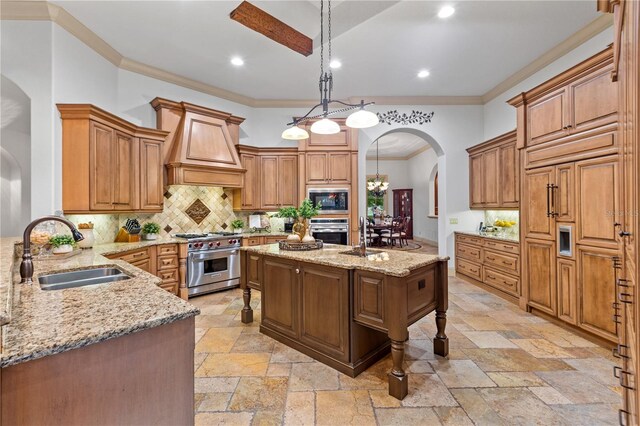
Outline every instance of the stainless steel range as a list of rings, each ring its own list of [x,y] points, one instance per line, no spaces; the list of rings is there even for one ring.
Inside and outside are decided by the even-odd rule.
[[[230,233],[206,233],[201,234],[175,234],[175,237],[188,239],[187,272],[186,278],[189,297],[227,289],[239,286],[240,276],[240,262],[239,249],[241,245],[241,237]]]

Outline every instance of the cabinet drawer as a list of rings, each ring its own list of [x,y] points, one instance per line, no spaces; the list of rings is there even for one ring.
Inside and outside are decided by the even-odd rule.
[[[518,274],[520,269],[519,263],[519,256],[503,254],[488,250],[484,250],[484,265],[497,268],[514,274]]]
[[[477,247],[472,246],[465,244],[456,244],[456,256],[458,257],[467,259],[479,262],[481,261],[481,249]]]
[[[478,280],[482,280],[481,273],[481,266],[477,264],[460,259],[456,258],[456,272],[469,276]]]
[[[168,284],[174,282],[178,282],[178,269],[174,269],[170,270],[158,271],[158,277],[162,279],[162,285]]]
[[[483,242],[483,246],[489,249],[494,250],[499,252],[519,254],[519,244],[498,241],[489,238],[485,238]]]
[[[174,255],[178,254],[178,245],[176,244],[165,244],[167,245],[162,245],[158,246],[158,254],[159,256],[166,255]]]
[[[176,282],[167,283],[165,284],[164,282],[158,286],[165,290],[173,294],[177,294],[178,286],[177,280]]]
[[[269,237],[264,237],[264,244],[268,244],[277,243],[281,240],[286,239],[286,237],[284,236],[271,236]]]
[[[145,271],[149,273],[153,273],[150,259],[149,257],[138,260],[136,260],[132,262],[130,262],[132,266],[136,267]]]
[[[260,237],[249,237],[247,238],[243,238],[243,246],[254,246],[261,245],[262,241],[262,238]]]
[[[518,295],[519,283],[519,279],[505,274],[496,270],[484,266],[483,271],[483,282],[486,284],[504,291],[509,293],[513,295]]]
[[[157,268],[158,270],[173,269],[178,267],[178,257],[175,255],[170,255],[166,256],[158,256]]]
[[[460,234],[456,234],[456,241],[468,244],[476,245],[478,246],[482,245],[482,238],[480,237],[476,237],[468,235]]]
[[[150,257],[149,248],[144,248],[146,249],[142,249],[128,252],[124,254],[114,257],[129,263],[137,262],[144,259],[148,259]]]

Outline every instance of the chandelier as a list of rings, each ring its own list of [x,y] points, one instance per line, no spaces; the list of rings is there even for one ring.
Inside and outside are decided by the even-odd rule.
[[[320,76],[319,81],[320,103],[316,105],[303,116],[298,118],[293,118],[293,121],[286,125],[290,126],[282,134],[282,139],[299,140],[310,138],[308,132],[297,125],[310,120],[320,119],[311,125],[310,131],[317,134],[335,134],[340,132],[339,124],[327,117],[329,116],[357,109],[347,117],[346,126],[353,128],[366,128],[374,126],[379,122],[378,116],[372,112],[365,110],[366,106],[374,104],[372,102],[366,103],[362,99],[358,105],[331,99],[331,94],[333,86],[333,80],[332,71],[324,72],[324,0],[321,0],[320,5],[321,36],[320,41]],[[328,62],[331,63],[331,0],[328,0]],[[321,106],[322,114],[313,114],[315,110]],[[329,106],[337,103],[338,108],[330,111]]]
[[[371,194],[377,198],[384,196],[389,186],[389,182],[382,179],[379,174],[379,152],[378,139],[375,141],[376,145],[376,178],[372,181],[367,181],[367,189]]]

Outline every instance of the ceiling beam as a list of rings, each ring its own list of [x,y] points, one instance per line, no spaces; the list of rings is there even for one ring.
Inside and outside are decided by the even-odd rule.
[[[230,18],[280,44],[305,56],[310,56],[313,52],[313,40],[300,32],[247,1],[243,1],[239,6],[230,13]]]

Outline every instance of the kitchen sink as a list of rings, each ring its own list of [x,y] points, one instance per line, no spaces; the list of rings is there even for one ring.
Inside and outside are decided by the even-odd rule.
[[[44,275],[38,278],[42,290],[56,290],[96,285],[130,279],[131,277],[119,269],[112,267],[97,268],[75,271]]]
[[[359,249],[353,249],[351,250],[340,252],[340,254],[350,255],[354,256],[363,257]],[[377,254],[378,252],[369,251],[367,250],[365,254],[365,257],[371,255]]]

